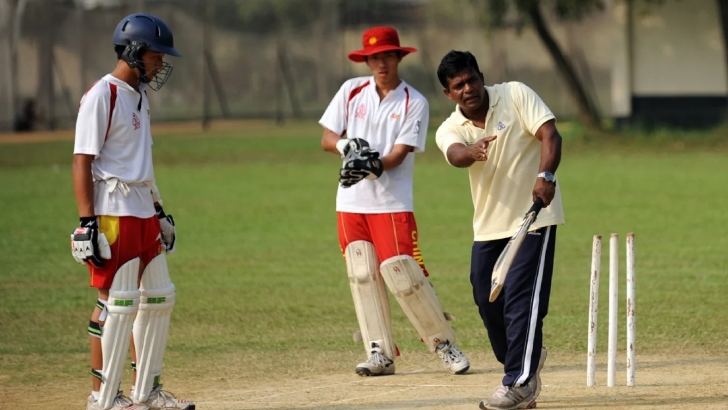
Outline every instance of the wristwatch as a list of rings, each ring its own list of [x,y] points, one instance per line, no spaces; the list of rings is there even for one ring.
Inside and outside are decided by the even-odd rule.
[[[542,172],[538,173],[537,178],[543,178],[548,182],[550,182],[555,183],[556,179],[555,175],[552,173],[548,171],[544,171],[546,172]]]

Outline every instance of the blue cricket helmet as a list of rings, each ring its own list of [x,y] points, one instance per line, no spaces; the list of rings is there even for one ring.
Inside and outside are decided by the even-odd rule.
[[[179,52],[174,48],[174,41],[172,32],[164,21],[155,16],[145,13],[134,13],[121,20],[115,30],[112,41],[115,46],[123,46],[124,50],[120,58],[124,61],[133,69],[138,69],[140,76],[140,82],[147,83],[149,87],[156,91],[164,85],[172,71],[172,65],[166,62],[162,62],[162,68],[151,78],[154,68],[150,69],[145,68],[144,63],[141,58],[144,51],[149,50],[173,56],[180,56]]]
[[[165,22],[159,18],[153,15],[145,13],[134,13],[122,19],[116,27],[113,37],[113,45],[126,46],[135,43],[143,43],[143,48],[173,56],[180,56],[180,54],[174,47],[174,41],[172,32]]]

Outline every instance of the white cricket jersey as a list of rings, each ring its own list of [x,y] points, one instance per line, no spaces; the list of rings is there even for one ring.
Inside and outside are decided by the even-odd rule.
[[[380,101],[373,76],[350,79],[344,83],[331,102],[319,122],[324,127],[341,136],[365,139],[373,149],[379,152],[381,157],[388,155],[397,143],[414,147],[414,152],[423,152],[425,147],[429,116],[429,108],[427,100],[418,91],[403,81]],[[363,213],[413,212],[413,177],[414,153],[410,152],[399,166],[386,171],[376,180],[365,179],[349,188],[338,187],[336,203],[336,210],[340,212]]]
[[[144,84],[140,85],[140,93],[126,83],[108,73],[92,86],[81,99],[76,125],[74,154],[86,154],[95,156],[91,166],[94,183],[94,206],[96,215],[127,216],[147,218],[155,214],[151,188],[154,183],[154,174],[152,160],[152,140],[150,128],[150,112]]]

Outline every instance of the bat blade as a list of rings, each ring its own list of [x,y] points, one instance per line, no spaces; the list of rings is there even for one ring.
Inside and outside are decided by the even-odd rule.
[[[509,271],[514,259],[520,248],[531,226],[536,219],[539,212],[543,207],[543,202],[541,198],[537,198],[533,205],[528,211],[501,253],[495,264],[491,278],[491,288],[489,300],[491,302],[495,301],[499,295],[504,285],[506,277]]]

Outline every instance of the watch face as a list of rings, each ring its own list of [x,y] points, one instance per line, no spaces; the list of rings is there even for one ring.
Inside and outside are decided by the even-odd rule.
[[[554,182],[555,178],[553,173],[549,172],[544,172],[539,175],[542,177],[547,181],[550,182]]]

